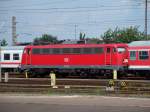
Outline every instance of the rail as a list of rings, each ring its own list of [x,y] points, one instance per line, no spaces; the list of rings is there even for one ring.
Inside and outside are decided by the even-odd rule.
[[[124,95],[131,96],[129,95],[137,96],[139,95],[145,97],[150,97],[150,81],[140,80],[114,80],[116,81],[112,80],[111,81],[114,81],[114,84],[110,85],[110,81],[111,80],[89,79],[58,79],[56,80],[56,84],[58,88],[52,88],[51,83],[49,78],[40,78],[42,79],[36,78],[27,79],[25,78],[13,78],[9,79],[9,82],[1,82],[0,85],[0,93],[25,93],[48,94],[79,94],[98,95],[114,95],[112,96]]]

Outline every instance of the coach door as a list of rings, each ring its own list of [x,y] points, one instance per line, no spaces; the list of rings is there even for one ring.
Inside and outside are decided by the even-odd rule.
[[[26,64],[29,65],[31,64],[31,50],[32,49],[28,48],[26,50]]]
[[[111,51],[112,53],[112,48],[110,47],[106,47],[106,51],[105,60],[105,64],[107,65],[111,65],[111,59],[112,61],[111,57],[112,59],[111,53],[112,55]]]

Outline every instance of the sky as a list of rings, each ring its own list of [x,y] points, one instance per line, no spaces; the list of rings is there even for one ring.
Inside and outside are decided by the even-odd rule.
[[[0,0],[0,39],[6,39],[10,46],[12,42],[11,22],[12,16],[16,16],[17,25],[16,23],[17,29],[17,42],[31,42],[34,38],[39,37],[43,34],[50,34],[58,37],[59,40],[66,39],[77,39],[80,32],[86,33],[86,37],[92,38],[93,37],[101,38],[100,37],[103,33],[110,28],[113,29],[116,27],[122,28],[132,26],[139,26],[139,31],[144,31],[144,20],[145,0]],[[150,18],[150,0],[148,0],[148,28],[149,28],[150,24],[149,20]],[[148,29],[148,33],[150,33],[150,30]],[[74,33],[76,28],[76,34]]]

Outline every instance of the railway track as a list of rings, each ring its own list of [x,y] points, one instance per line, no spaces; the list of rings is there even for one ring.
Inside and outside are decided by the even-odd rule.
[[[56,79],[57,86],[58,85],[77,85],[82,86],[80,85],[87,86],[108,86],[110,80],[108,79],[68,79],[64,78],[66,79]],[[50,85],[51,81],[50,78],[9,78],[9,81],[6,83],[2,82],[1,84],[0,82],[1,86],[3,84],[16,84],[20,85],[23,84],[34,85],[32,84],[39,85]],[[114,82],[114,86],[120,86],[121,83],[124,82],[126,86],[135,87],[150,87],[150,81],[148,80],[115,80]]]
[[[91,94],[113,95],[118,95],[122,94],[127,95],[146,95],[150,97],[150,81],[142,80],[118,80],[114,81],[114,90],[112,91],[107,91],[106,88],[107,88],[109,84],[109,80],[93,79],[57,79],[56,83],[58,87],[59,88],[52,88],[50,85],[50,79],[48,78],[28,78],[30,79],[22,78],[10,78],[8,83],[3,83],[5,82],[0,83],[0,93],[33,93],[55,94],[59,94],[63,93],[68,94]],[[126,86],[122,88],[121,83],[121,82],[125,82]]]
[[[57,86],[58,85],[84,85],[93,86],[106,85],[108,80],[92,79],[56,79]],[[29,84],[33,85],[31,84],[44,85],[50,85],[51,81],[50,83],[50,78],[9,78],[9,82],[6,84]]]
[[[90,86],[107,86],[110,80],[108,79],[68,79],[64,78],[66,79],[56,79],[57,86],[58,85],[80,85],[87,86],[85,85]],[[9,80],[7,84],[31,84],[31,85],[35,84],[40,85],[50,85],[51,81],[50,83],[50,78],[9,78]],[[116,80],[115,82],[114,80],[115,86],[119,86],[121,82],[125,82],[127,86],[137,87],[144,86],[142,87],[147,87],[149,86],[150,88],[150,81],[148,80]],[[0,83],[2,84],[6,84],[7,83]]]

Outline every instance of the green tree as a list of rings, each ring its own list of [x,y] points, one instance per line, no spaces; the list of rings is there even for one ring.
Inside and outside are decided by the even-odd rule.
[[[57,37],[47,34],[43,34],[42,37],[38,37],[34,39],[33,44],[36,45],[41,45],[54,44],[58,43]]]
[[[7,46],[8,44],[6,40],[4,38],[1,42],[1,46]]]
[[[85,33],[81,33],[80,31],[79,38],[80,43],[94,44],[98,44],[103,43],[101,39],[100,41],[100,38],[92,37],[93,38],[86,37],[86,34]]]
[[[101,36],[103,41],[106,43],[128,43],[134,41],[142,40],[146,40],[146,37],[144,36],[144,32],[139,31],[138,28],[140,28],[136,26],[134,27],[130,26],[132,27],[126,28],[121,29],[117,27],[117,28],[114,29],[116,30],[109,29]]]
[[[98,38],[92,37],[94,38],[86,38],[86,43],[89,44],[102,44],[103,43],[102,40],[101,40]]]

